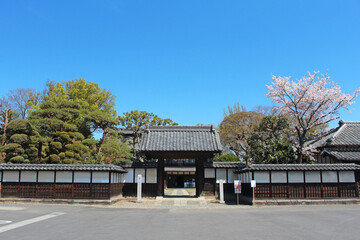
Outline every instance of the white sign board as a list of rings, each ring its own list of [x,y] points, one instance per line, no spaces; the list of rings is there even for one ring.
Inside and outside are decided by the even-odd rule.
[[[234,180],[234,186],[235,194],[241,194],[241,180]]]
[[[256,187],[256,180],[251,180],[251,187],[254,188]]]

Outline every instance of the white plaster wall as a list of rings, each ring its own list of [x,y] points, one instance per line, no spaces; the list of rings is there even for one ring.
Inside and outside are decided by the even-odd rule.
[[[287,183],[287,178],[286,171],[272,171],[271,174],[271,182],[274,183]]]
[[[89,171],[83,171],[79,172],[75,171],[74,174],[74,182],[77,183],[90,183],[91,179],[91,172]]]
[[[70,171],[60,171],[56,172],[56,182],[59,183],[71,183],[72,181],[72,172]]]
[[[255,179],[257,183],[269,183],[270,181],[270,176],[268,171],[255,171],[254,174],[254,181]]]
[[[147,171],[146,178],[146,183],[157,183],[157,169],[155,168],[149,168],[145,171]]]
[[[19,171],[4,171],[3,174],[3,182],[18,182],[19,180]]]
[[[142,183],[145,183],[145,169],[143,168],[135,168],[135,183],[139,182],[137,180],[139,174],[143,175],[142,176]]]
[[[237,169],[233,168],[229,168],[228,171],[228,183],[232,183],[235,181],[233,180],[238,180],[237,174],[236,174],[233,172]]]
[[[250,183],[252,178],[252,173],[250,172],[246,172],[244,175],[244,182],[246,183]]]
[[[320,183],[321,181],[320,175],[320,171],[305,171],[305,179],[306,183]]]
[[[53,183],[54,181],[55,172],[53,171],[39,171],[38,174],[38,182],[49,183]]]
[[[95,170],[92,174],[92,182],[95,183],[109,183],[109,173],[107,172],[95,172]]]
[[[220,181],[218,180],[223,179],[226,184],[227,179],[226,178],[226,169],[218,168],[216,168],[216,181]]]
[[[289,171],[288,173],[289,183],[304,183],[303,172],[301,171]]]
[[[325,183],[337,183],[338,181],[337,176],[337,172],[335,171],[323,171],[322,174],[322,181]]]
[[[215,168],[205,168],[205,172],[204,175],[205,173],[205,178],[215,178]]]
[[[132,168],[128,168],[124,170],[127,170],[128,172],[124,174],[123,178],[123,182],[128,183],[133,183],[134,171],[134,169]]]
[[[355,176],[354,171],[339,171],[339,181],[342,182],[355,182]]]
[[[36,182],[37,175],[36,171],[23,171],[21,172],[20,181],[23,182]]]

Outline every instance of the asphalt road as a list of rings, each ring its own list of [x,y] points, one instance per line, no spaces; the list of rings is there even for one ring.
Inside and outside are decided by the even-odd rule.
[[[183,239],[254,239],[360,239],[360,205],[318,206],[255,207],[234,207],[214,209],[183,209],[179,208],[161,209],[126,209],[107,207],[98,207],[63,205],[17,204],[0,204],[0,240],[6,240],[49,239],[53,240],[62,239],[78,239],[95,240],[110,239]],[[13,221],[8,224],[4,221]]]

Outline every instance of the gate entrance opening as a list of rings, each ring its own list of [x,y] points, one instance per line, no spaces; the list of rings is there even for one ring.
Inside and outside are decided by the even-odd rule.
[[[196,174],[195,159],[165,159],[165,166],[164,191],[164,195],[169,196],[194,196],[196,193]]]

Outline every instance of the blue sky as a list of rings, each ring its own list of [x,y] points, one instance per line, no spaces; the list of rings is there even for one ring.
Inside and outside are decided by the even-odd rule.
[[[266,84],[270,84],[272,74],[299,78],[311,70],[326,73],[348,93],[355,91],[360,85],[360,1],[195,1],[108,1],[42,1],[18,0],[10,1],[0,0],[0,96],[18,87],[42,89],[48,79],[59,81],[81,78],[97,83],[117,96],[116,107],[118,114],[135,109],[153,112],[164,118],[170,118],[182,125],[207,124],[219,124],[223,117],[223,108],[238,102],[250,109],[257,105],[272,105],[265,95],[267,91]],[[342,111],[341,118],[350,121],[360,120],[360,96],[351,107],[352,113]]]

